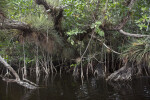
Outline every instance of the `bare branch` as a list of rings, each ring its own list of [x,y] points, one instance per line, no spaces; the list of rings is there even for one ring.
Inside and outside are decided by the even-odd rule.
[[[119,30],[120,33],[126,35],[127,36],[140,38],[145,37],[150,37],[150,35],[144,35],[138,34],[134,34],[126,32],[121,29],[122,30]]]

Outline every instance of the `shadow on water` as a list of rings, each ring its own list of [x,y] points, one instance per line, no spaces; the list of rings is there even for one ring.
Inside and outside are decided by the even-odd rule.
[[[150,100],[150,78],[146,78],[146,77],[135,79],[133,81],[126,83],[128,82],[122,83],[117,83],[111,82],[113,83],[108,83],[104,80],[103,79],[89,78],[89,80],[85,80],[83,84],[82,84],[81,80],[76,80],[70,75],[63,75],[60,77],[59,75],[47,76],[42,76],[42,74],[39,78],[34,77],[30,77],[30,80],[40,84],[41,88],[34,90],[28,90],[14,83],[7,83],[3,81],[0,78],[0,100]]]

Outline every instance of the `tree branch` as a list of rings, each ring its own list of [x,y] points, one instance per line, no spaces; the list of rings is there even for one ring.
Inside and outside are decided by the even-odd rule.
[[[8,79],[8,78],[3,78],[3,80],[8,82],[16,82],[18,84],[27,88],[29,89],[36,89],[38,85],[35,84],[33,82],[30,82],[28,79],[27,81],[25,80],[25,81],[22,81],[19,76],[16,72],[0,55],[0,61],[9,71],[12,72],[13,75],[15,76],[16,79]],[[26,81],[26,82],[25,82]],[[32,83],[32,84],[31,84]]]
[[[137,34],[133,34],[126,32],[121,29],[122,30],[119,30],[120,33],[127,36],[140,38],[145,37],[150,37],[150,35],[145,35]]]
[[[29,30],[31,31],[31,28],[27,23],[14,20],[4,19],[5,20],[1,23],[0,24],[0,29],[16,29],[24,31],[26,30],[30,31]]]

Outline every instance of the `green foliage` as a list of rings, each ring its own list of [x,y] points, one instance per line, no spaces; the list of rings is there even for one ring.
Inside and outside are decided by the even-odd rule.
[[[136,20],[136,22],[140,29],[141,30],[146,28],[146,30],[149,25],[150,20],[150,16],[149,18],[148,15],[144,14],[146,15],[141,16],[143,17],[138,20]]]
[[[64,10],[64,12],[65,20],[63,24],[65,25],[62,25],[66,27],[65,28],[69,29],[73,29],[73,30],[77,28],[80,30],[82,30],[89,25],[89,23],[93,22],[92,21],[92,17],[91,14],[93,10],[93,8],[91,8],[96,6],[93,6],[93,5],[88,2],[90,1],[78,0],[62,0],[62,5],[67,6]]]
[[[9,31],[3,30],[4,31],[0,30],[0,54],[3,58],[9,62],[9,61],[16,60],[15,57],[18,58],[19,51],[20,52],[21,52],[20,47],[19,49],[20,45],[18,45],[18,41],[16,41],[15,37],[16,31],[14,30]],[[12,58],[13,57],[15,58]]]
[[[72,36],[70,35],[75,35],[84,33],[86,31],[80,30],[77,28],[75,29],[74,29],[70,31],[67,32],[67,35]]]
[[[35,28],[40,31],[46,31],[51,29],[52,31],[53,23],[52,21],[48,19],[48,16],[44,14],[38,14],[40,15],[36,14],[32,15],[34,14],[30,14],[29,16],[25,18],[26,22],[30,24],[30,26],[31,24],[33,28]]]
[[[7,0],[0,0],[0,10],[5,10],[3,9],[7,7]]]
[[[100,35],[100,36],[104,36],[104,32],[99,28],[102,23],[100,22],[102,21],[97,21],[91,25],[91,28],[94,28],[96,33]]]
[[[105,16],[101,16],[104,17],[104,19],[108,22],[112,23],[113,24],[117,24],[121,19],[127,12],[128,11],[128,7],[124,5],[123,4],[124,0],[116,0],[114,1],[108,2],[107,7],[106,4],[105,6],[106,2],[103,2],[104,4],[103,10],[106,10],[106,12]]]
[[[13,19],[22,19],[22,18],[27,16],[27,15],[31,13],[35,13],[37,11],[33,8],[35,8],[33,4],[33,0],[6,0],[9,2],[7,3],[8,9],[7,7],[8,11],[8,16]]]
[[[71,64],[70,67],[76,67],[78,65],[76,64]]]
[[[55,7],[61,6],[60,5],[60,0],[46,0],[49,4],[54,6]]]

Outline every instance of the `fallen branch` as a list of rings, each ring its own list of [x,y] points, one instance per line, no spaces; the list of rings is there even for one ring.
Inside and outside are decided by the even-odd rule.
[[[16,72],[0,55],[0,61],[11,72],[12,72],[13,75],[15,76],[16,79],[9,79],[9,78],[5,78],[4,76],[3,79],[4,81],[7,81],[7,82],[16,82],[18,84],[22,86],[23,86],[29,89],[35,89],[38,88],[38,85],[36,85],[36,84],[26,79],[23,80],[23,81],[20,79],[19,75]],[[24,81],[24,80],[26,80]],[[25,82],[26,81],[26,82]]]
[[[125,35],[128,36],[140,38],[145,37],[150,37],[150,35],[145,35],[137,34],[133,34],[126,32],[121,29],[122,30],[119,30],[120,33]]]

